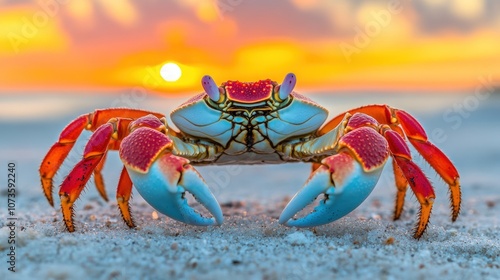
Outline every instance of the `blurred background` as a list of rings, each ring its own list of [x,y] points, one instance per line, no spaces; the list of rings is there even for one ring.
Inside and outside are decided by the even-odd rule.
[[[139,86],[164,94],[199,91],[199,78],[207,73],[220,81],[231,79],[250,80],[269,78],[280,80],[287,72],[296,72],[300,87],[311,89],[341,90],[462,90],[476,87],[479,75],[492,75],[497,78],[500,73],[500,2],[493,0],[359,0],[355,1],[303,0],[270,1],[262,0],[147,0],[143,1],[121,0],[0,0],[0,91],[15,91],[66,90],[115,89]],[[160,76],[160,67],[169,62],[174,63],[174,72],[180,70],[180,75],[171,73],[170,82]]]
[[[288,72],[294,72],[298,78],[297,89],[331,110],[331,116],[353,107],[374,103],[384,103],[407,110],[419,118],[429,132],[429,138],[449,154],[463,173],[465,183],[485,186],[498,185],[499,156],[498,141],[500,137],[498,89],[500,78],[500,2],[495,0],[337,0],[288,0],[278,1],[256,0],[15,0],[0,0],[0,154],[2,162],[16,160],[23,175],[21,183],[37,197],[41,195],[37,177],[38,164],[63,127],[74,117],[98,108],[115,107],[134,107],[167,113],[193,94],[201,91],[200,78],[208,73],[219,83],[228,80],[250,81],[269,78],[280,82]],[[67,170],[80,159],[87,133],[75,153],[64,166]],[[110,167],[116,175],[120,168],[119,158],[110,157]],[[307,177],[308,166],[301,177]]]

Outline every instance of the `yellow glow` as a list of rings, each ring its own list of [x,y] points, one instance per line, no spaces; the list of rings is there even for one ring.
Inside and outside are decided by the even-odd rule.
[[[471,20],[476,19],[480,17],[484,11],[484,0],[477,0],[473,1],[465,0],[453,0],[452,3],[452,11],[457,15],[465,19],[469,19]]]
[[[87,28],[92,26],[94,13],[94,7],[91,1],[85,0],[73,0],[67,3],[67,10],[70,15],[74,19],[79,23],[81,27]]]
[[[0,57],[3,53],[8,54],[18,54],[23,52],[42,51],[63,51],[67,44],[67,39],[60,27],[58,19],[50,16],[42,10],[31,8],[21,7],[10,11],[0,12]]]
[[[212,22],[219,19],[218,12],[217,8],[215,3],[205,2],[207,1],[197,4],[196,13],[199,19],[206,22]]]
[[[177,64],[170,62],[163,65],[160,70],[160,74],[163,79],[168,82],[173,82],[178,81],[182,74],[182,72],[180,68]]]

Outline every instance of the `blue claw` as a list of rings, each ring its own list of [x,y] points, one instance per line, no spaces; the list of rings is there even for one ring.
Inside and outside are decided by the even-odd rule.
[[[292,199],[284,209],[278,221],[286,226],[307,227],[318,226],[332,222],[343,217],[352,211],[362,203],[373,190],[381,174],[382,168],[373,171],[369,173],[363,171],[359,163],[355,161],[352,171],[343,178],[340,184],[333,185],[330,171],[327,167],[323,166],[317,169],[310,177],[306,184]],[[325,198],[315,208],[312,212],[303,217],[295,219],[293,217],[299,212],[314,201],[320,194],[325,194]]]
[[[182,173],[178,172],[177,166],[167,166],[172,163],[161,158],[151,165],[148,173],[143,174],[131,168],[127,167],[130,176],[134,185],[142,197],[153,207],[158,211],[174,219],[188,224],[201,226],[216,225],[222,224],[223,220],[223,216],[222,211],[217,201],[202,178],[196,170],[189,165],[184,166]],[[195,199],[208,210],[213,217],[204,217],[190,206],[188,205],[187,200],[184,196],[186,191],[192,194]]]

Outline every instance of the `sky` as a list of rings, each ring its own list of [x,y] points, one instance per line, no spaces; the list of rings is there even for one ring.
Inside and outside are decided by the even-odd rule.
[[[497,84],[500,76],[500,1],[492,0],[341,0],[337,1],[325,0],[145,0],[141,1],[123,0],[0,0],[0,92],[32,92],[52,90],[110,90],[139,87],[165,94],[182,92],[201,91],[200,79],[207,73],[219,83],[228,80],[250,81],[269,78],[280,82],[288,72],[295,72],[300,88],[331,91],[360,90],[458,91],[476,87],[483,76]],[[160,74],[161,66],[169,62],[178,65],[181,71],[180,79],[167,82]]]

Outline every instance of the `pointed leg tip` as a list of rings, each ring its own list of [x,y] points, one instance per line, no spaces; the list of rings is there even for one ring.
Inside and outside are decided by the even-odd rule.
[[[425,232],[427,228],[427,224],[423,226],[419,224],[419,226],[418,224],[414,230],[414,234],[413,237],[418,240],[422,237]]]
[[[127,226],[131,229],[137,228],[136,227],[136,226],[134,222],[132,220],[129,225],[129,223],[127,223]]]
[[[47,199],[49,204],[53,207],[54,207],[54,203],[52,194],[53,184],[52,179],[48,179],[43,177],[41,177],[41,183],[44,194]]]
[[[75,232],[75,228],[71,223],[71,225],[66,222],[68,221],[65,221],[65,226],[68,232],[72,233]]]
[[[61,209],[63,216],[63,220],[65,224],[66,229],[70,232],[74,232],[75,230],[73,219],[74,215],[73,203],[69,201],[69,195],[65,193],[61,193],[60,195],[61,203]]]

